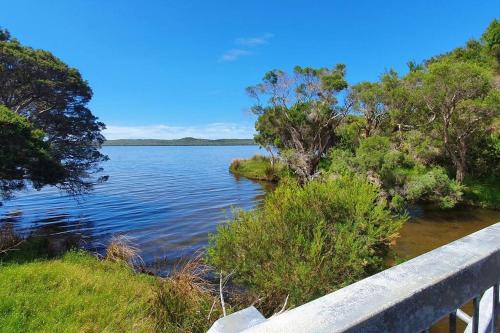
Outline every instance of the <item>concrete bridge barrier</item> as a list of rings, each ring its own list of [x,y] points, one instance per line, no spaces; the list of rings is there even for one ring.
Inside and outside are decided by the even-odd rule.
[[[445,317],[449,317],[451,332],[456,332],[456,318],[470,321],[466,332],[497,332],[495,324],[499,311],[500,256],[500,222],[470,235],[367,278],[291,310],[265,320],[256,317],[255,326],[240,322],[241,325],[229,325],[230,316],[223,318],[226,327],[233,327],[233,330],[218,330],[213,332],[228,333],[238,332],[253,333],[296,333],[313,332],[317,333],[348,332],[368,333],[373,332],[425,332],[435,323]],[[472,299],[475,311],[470,318],[458,309]],[[238,322],[238,311],[233,316]]]

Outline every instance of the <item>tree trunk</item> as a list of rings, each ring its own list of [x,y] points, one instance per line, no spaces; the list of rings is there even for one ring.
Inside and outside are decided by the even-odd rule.
[[[458,147],[459,156],[455,159],[456,161],[456,180],[460,183],[462,183],[466,175],[467,170],[466,157],[467,147],[464,139],[460,139]]]
[[[456,173],[456,178],[457,182],[462,183],[464,179],[466,171],[465,165],[461,163],[460,162],[458,166],[457,164]]]

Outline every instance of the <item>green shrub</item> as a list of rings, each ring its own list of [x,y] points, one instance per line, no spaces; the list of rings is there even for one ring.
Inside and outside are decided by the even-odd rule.
[[[469,178],[465,178],[465,183],[464,196],[468,203],[478,204],[483,207],[493,208],[500,209],[500,177],[494,174],[489,177],[484,177],[479,179]]]
[[[452,208],[461,200],[463,189],[461,185],[454,180],[450,179],[444,169],[439,167],[434,167],[422,173],[413,174],[408,177],[405,183],[404,193],[407,200],[412,201],[422,200],[436,203],[443,208]]]
[[[265,156],[260,155],[256,155],[251,158],[244,160],[234,160],[231,164],[229,170],[234,174],[238,176],[242,176],[250,179],[274,182],[278,181],[281,177],[285,175],[286,169],[284,165],[278,161],[276,161],[272,164],[270,158]]]
[[[340,149],[336,148],[330,150],[328,156],[329,161],[328,172],[338,175],[344,175],[351,174],[356,171],[356,167],[353,153],[348,150]]]
[[[268,314],[283,304],[284,299],[289,296],[289,305],[296,306],[347,285],[383,269],[384,265],[384,255],[388,245],[396,235],[405,218],[392,216],[385,203],[377,200],[377,189],[360,177],[340,177],[334,180],[312,181],[302,187],[292,180],[283,181],[273,193],[269,194],[262,207],[248,212],[238,211],[234,219],[226,224],[219,226],[217,233],[210,236],[208,251],[208,262],[227,272],[235,271],[236,280],[248,286],[258,295],[263,298],[262,310]]]
[[[385,160],[386,155],[387,155],[391,148],[390,145],[390,141],[388,137],[375,136],[364,139],[361,143],[356,151],[356,158],[357,162],[363,170],[371,170],[376,171],[381,170]]]
[[[403,145],[403,151],[395,148],[388,137],[374,136],[362,140],[354,155],[350,150],[333,149],[329,152],[328,159],[330,163],[328,171],[336,175],[342,175],[357,174],[362,177],[367,177],[372,182],[381,188],[390,201],[390,206],[394,211],[401,212],[404,208],[405,204],[423,201],[435,203],[442,208],[453,208],[462,198],[463,187],[448,176],[444,168],[427,166],[414,157],[410,156]],[[425,159],[421,155],[419,159]]]

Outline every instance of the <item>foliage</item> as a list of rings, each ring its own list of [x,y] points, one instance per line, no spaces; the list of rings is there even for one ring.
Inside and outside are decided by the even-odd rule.
[[[463,188],[455,181],[449,178],[446,172],[443,168],[431,165],[427,166],[395,146],[388,137],[375,136],[363,139],[354,153],[341,149],[332,149],[329,153],[329,164],[327,168],[328,172],[335,175],[356,175],[363,176],[382,190],[381,195],[390,198],[394,209],[399,211],[406,204],[422,201],[434,202],[443,208],[450,208],[456,205],[461,199]]]
[[[267,181],[274,182],[278,181],[281,177],[287,173],[286,168],[281,162],[277,161],[271,164],[271,158],[259,155],[256,155],[249,159],[243,160],[236,159],[232,161],[229,169],[232,173],[236,175],[245,177],[249,179]]]
[[[2,332],[152,332],[184,333],[191,332],[204,332],[222,315],[218,296],[200,276],[195,262],[189,263],[182,269],[174,271],[167,279],[134,272],[124,261],[100,260],[84,251],[69,251],[61,257],[37,259],[32,250],[33,246],[26,243],[17,251],[13,251],[0,258],[0,325]]]
[[[365,121],[364,128],[364,136],[368,137],[377,133],[384,122],[388,120],[388,114],[386,106],[384,103],[384,90],[380,83],[376,82],[375,83],[369,82],[361,82],[351,87],[350,97],[353,102],[353,107],[354,111],[361,113]]]
[[[466,201],[478,204],[484,207],[491,208],[500,209],[500,176],[496,173],[488,177],[474,178],[466,178],[464,183],[466,187],[465,186],[464,195]]]
[[[98,151],[104,139],[101,132],[104,127],[86,106],[93,95],[90,87],[77,70],[68,66],[49,52],[42,50],[37,50],[24,46],[3,30],[0,37],[0,103],[19,115],[26,117],[35,128],[43,130],[44,134],[43,139],[50,147],[51,157],[64,167],[64,171],[57,180],[56,186],[74,194],[82,193],[91,189],[95,181],[92,176],[101,170],[98,164],[107,158]]]
[[[281,306],[287,295],[289,304],[295,306],[325,294],[383,269],[385,251],[405,218],[392,216],[385,203],[377,200],[377,188],[359,177],[340,177],[334,180],[313,180],[302,186],[296,182],[289,180],[282,182],[274,192],[268,195],[262,208],[247,212],[238,211],[234,220],[220,226],[216,234],[211,236],[208,251],[208,258],[210,263],[227,272],[234,271],[237,280],[247,285],[263,299],[263,309],[268,313]]]
[[[287,163],[302,182],[312,178],[323,155],[335,142],[335,138],[332,134],[350,108],[348,105],[341,105],[337,96],[347,88],[347,83],[345,79],[345,66],[340,64],[331,69],[325,68],[316,69],[308,67],[295,67],[293,77],[280,70],[273,70],[265,74],[263,82],[254,86],[247,88],[247,92],[258,102],[252,107],[252,111],[259,116],[255,126],[258,132],[256,139],[262,146],[279,148],[280,154],[284,149],[288,152],[285,159]]]
[[[500,65],[500,21],[496,19],[491,22],[491,23],[483,34],[481,39],[484,41],[487,51],[496,58],[498,64]]]
[[[404,195],[405,199],[411,202],[415,202],[419,200],[424,200],[437,203],[443,208],[453,208],[461,199],[463,191],[463,186],[457,182],[450,179],[444,169],[438,167],[434,167],[422,172],[413,172],[408,174],[404,186]]]
[[[353,151],[357,148],[362,137],[361,132],[365,124],[363,118],[359,117],[360,116],[348,115],[344,120],[335,130],[335,135],[338,140],[335,146],[336,147]]]
[[[451,160],[456,171],[456,180],[462,183],[467,171],[467,155],[472,137],[477,132],[485,131],[500,110],[500,94],[493,90],[491,75],[487,70],[472,62],[453,61],[446,59],[430,63],[426,70],[410,74],[407,79],[411,82],[412,89],[410,93],[411,98],[419,105],[422,122],[430,118],[426,125],[430,128],[426,131],[431,135],[437,135],[442,141],[442,146]]]
[[[16,114],[0,104],[0,198],[7,198],[11,196],[14,191],[25,189],[29,182],[34,188],[38,189],[47,184],[54,184],[64,177],[65,171],[59,160],[54,157],[50,145],[44,141],[44,134],[40,129],[35,129],[25,117]]]

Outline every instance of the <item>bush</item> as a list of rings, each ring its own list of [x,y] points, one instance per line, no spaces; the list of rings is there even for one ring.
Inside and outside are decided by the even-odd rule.
[[[443,208],[453,208],[462,198],[463,187],[447,175],[445,169],[438,167],[424,165],[419,159],[424,159],[421,155],[418,160],[407,152],[396,149],[387,137],[379,136],[374,136],[362,140],[354,155],[350,150],[332,149],[329,153],[329,162],[328,171],[335,175],[349,175],[356,174],[366,178],[381,189],[381,193],[390,200],[390,207],[395,211],[402,211],[406,203],[413,203],[421,201],[432,202]]]
[[[375,136],[364,139],[360,144],[359,147],[356,151],[356,156],[357,162],[363,170],[370,170],[377,171],[381,169],[385,161],[385,157],[391,149],[390,145],[390,141],[388,137]]]
[[[396,235],[405,218],[392,216],[385,203],[377,201],[377,189],[360,177],[340,177],[334,180],[312,181],[301,187],[294,180],[283,181],[277,189],[267,197],[263,207],[248,212],[238,211],[234,219],[226,224],[219,226],[217,233],[210,236],[208,251],[208,262],[227,272],[235,271],[236,280],[248,286],[264,300],[262,309],[267,315],[282,305],[285,298],[289,296],[289,305],[296,306],[347,285],[383,269],[385,253],[390,242]]]
[[[464,195],[466,199],[467,203],[470,203],[484,207],[500,209],[500,176],[494,174],[489,177],[485,177],[477,179],[471,178],[465,178],[465,184]]]
[[[454,180],[450,179],[444,169],[439,167],[434,167],[423,173],[410,175],[406,182],[404,191],[407,200],[412,201],[422,200],[434,202],[443,208],[453,208],[461,199],[463,189],[461,185]]]
[[[232,173],[236,175],[245,177],[249,179],[265,181],[274,182],[278,181],[281,177],[285,175],[286,169],[284,165],[279,161],[275,161],[271,165],[271,159],[268,157],[260,155],[256,155],[251,158],[244,160],[239,160],[237,159],[232,162],[229,169]]]

